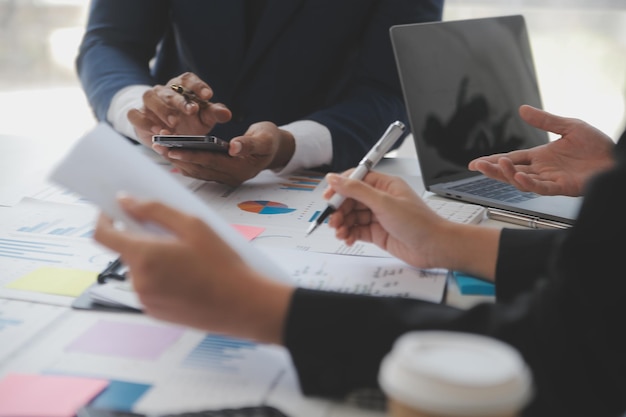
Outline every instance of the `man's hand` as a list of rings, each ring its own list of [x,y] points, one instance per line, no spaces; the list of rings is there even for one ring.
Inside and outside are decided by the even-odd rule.
[[[222,104],[209,102],[213,95],[212,89],[193,73],[185,73],[170,80],[167,85],[156,85],[145,93],[143,97],[144,106],[140,109],[133,109],[128,112],[128,118],[133,125],[141,143],[147,146],[151,146],[152,135],[159,134],[198,134],[203,135],[209,133],[217,123],[226,123],[233,117],[231,111]],[[201,106],[197,103],[186,98],[172,89],[170,84],[176,84],[193,93],[200,99],[210,103],[206,106]]]
[[[261,122],[252,125],[244,135],[231,140],[228,154],[202,151],[171,149],[156,145],[152,147],[177,167],[186,176],[209,181],[215,181],[229,185],[236,186],[255,176],[264,169],[272,169],[284,167],[292,156],[295,148],[294,138],[289,132],[279,129],[275,124],[268,122]]]

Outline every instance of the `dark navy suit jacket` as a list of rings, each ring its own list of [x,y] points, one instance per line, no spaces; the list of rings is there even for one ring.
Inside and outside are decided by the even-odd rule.
[[[135,84],[162,84],[186,71],[194,72],[214,89],[214,101],[225,103],[233,112],[233,121],[216,127],[212,133],[227,138],[242,134],[252,122],[267,120],[280,125],[299,120],[314,120],[328,127],[332,135],[334,160],[330,169],[339,170],[354,166],[393,120],[407,121],[388,30],[392,25],[441,19],[443,0],[269,0],[263,14],[258,17],[254,34],[248,38],[244,0],[93,0],[86,33],[80,49],[77,66],[82,84],[98,118],[104,121],[112,98],[122,87]]]

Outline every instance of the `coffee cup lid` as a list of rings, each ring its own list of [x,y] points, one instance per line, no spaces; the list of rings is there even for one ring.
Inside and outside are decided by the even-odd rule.
[[[520,354],[507,344],[488,337],[464,333],[439,331],[417,331],[405,334],[396,341],[392,350],[383,360],[379,374],[379,383],[386,395],[410,407],[435,414],[462,416],[484,416],[504,414],[518,411],[528,402],[532,395],[531,375]]]

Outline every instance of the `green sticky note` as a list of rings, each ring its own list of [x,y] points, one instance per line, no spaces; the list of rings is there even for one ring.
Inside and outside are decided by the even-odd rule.
[[[77,297],[97,280],[97,272],[83,270],[63,268],[45,267],[41,267],[30,273],[4,286],[7,288],[45,293],[66,296]]]

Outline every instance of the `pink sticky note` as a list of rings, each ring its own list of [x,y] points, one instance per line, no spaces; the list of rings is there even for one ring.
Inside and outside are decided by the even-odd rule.
[[[77,410],[89,402],[109,384],[108,380],[62,376],[14,374],[9,374],[0,381],[0,417],[71,417],[75,415]]]
[[[261,227],[241,225],[237,224],[232,224],[232,228],[233,227],[237,230],[249,241],[250,241],[260,235],[265,229],[266,228]]]
[[[181,337],[184,332],[182,328],[172,326],[143,324],[101,320],[76,339],[66,349],[70,351],[109,356],[114,356],[134,359],[155,360],[168,348]]]

